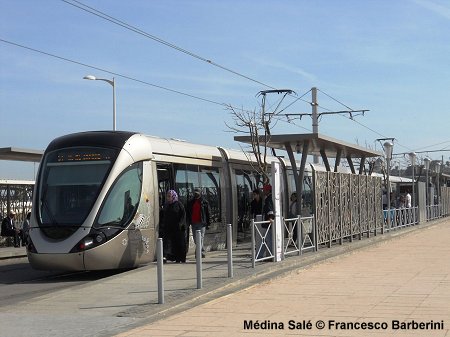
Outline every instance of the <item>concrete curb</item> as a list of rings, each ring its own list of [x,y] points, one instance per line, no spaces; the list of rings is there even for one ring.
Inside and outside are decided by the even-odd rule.
[[[0,248],[0,260],[11,259],[16,258],[20,258],[27,257],[27,253],[20,249],[14,248],[18,250],[16,251],[5,248]]]

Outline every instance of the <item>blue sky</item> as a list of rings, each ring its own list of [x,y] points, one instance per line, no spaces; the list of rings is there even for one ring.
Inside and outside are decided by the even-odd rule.
[[[117,128],[158,136],[179,138],[203,144],[239,148],[224,123],[232,123],[230,114],[221,103],[250,110],[259,109],[260,101],[257,92],[271,88],[293,89],[300,97],[314,87],[318,87],[319,112],[352,109],[369,109],[367,113],[352,120],[343,115],[322,116],[318,132],[345,141],[381,150],[375,138],[396,137],[394,152],[450,149],[450,115],[448,108],[450,81],[450,4],[446,1],[405,0],[279,1],[168,0],[156,1],[83,0],[82,3],[201,57],[254,80],[249,80],[128,30],[59,0],[0,0],[0,66],[0,108],[1,126],[0,147],[11,146],[43,150],[52,139],[65,134],[82,131],[112,129],[112,87],[105,82],[82,80],[83,76],[90,74],[103,78],[116,78]],[[35,165],[0,161],[0,179],[33,179]],[[273,134],[311,132],[311,118],[305,117],[294,124],[281,120],[274,125]],[[311,112],[309,92],[285,111],[289,113]],[[18,47],[4,40],[108,71],[104,72]],[[450,152],[429,152],[430,158],[449,160]],[[144,84],[140,81],[188,94],[184,95]],[[278,97],[270,96],[268,106],[276,106]],[[289,96],[282,104],[287,105],[295,99]]]

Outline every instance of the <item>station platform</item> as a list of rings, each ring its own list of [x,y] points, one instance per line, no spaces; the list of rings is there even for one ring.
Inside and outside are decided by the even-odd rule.
[[[432,336],[441,337],[450,336],[450,220],[448,219],[407,232],[398,231],[386,240],[324,260],[320,263],[289,270],[279,270],[278,276],[246,283],[245,289],[215,299],[172,316],[117,335],[123,337],[166,336],[287,336]]]
[[[3,259],[18,258],[27,256],[25,247],[0,247],[0,260]]]
[[[450,336],[450,217],[432,222],[346,243],[299,256],[291,256],[280,262],[257,263],[255,268],[251,267],[250,245],[240,245],[233,250],[234,278],[227,277],[226,251],[208,252],[203,262],[203,288],[197,289],[195,259],[190,255],[186,264],[168,263],[164,265],[165,285],[165,304],[158,304],[157,275],[155,263],[78,286],[60,290],[28,300],[18,306],[3,306],[2,330],[5,335],[24,336],[49,336],[49,326],[54,336],[108,336],[131,337],[156,336],[314,336]],[[24,248],[0,248],[0,258],[25,255]],[[361,329],[362,323],[382,326],[378,329]],[[415,329],[414,324],[433,325],[433,329]],[[393,324],[403,324],[409,324],[409,328],[401,329]],[[21,321],[21,325],[15,324],[14,317]],[[29,334],[31,325],[34,333]]]

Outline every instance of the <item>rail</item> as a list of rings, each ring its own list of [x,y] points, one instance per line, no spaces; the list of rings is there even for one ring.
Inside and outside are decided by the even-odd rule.
[[[437,219],[442,217],[443,216],[442,211],[442,205],[438,204],[439,205],[432,205],[426,206],[426,217],[427,221],[429,221]]]

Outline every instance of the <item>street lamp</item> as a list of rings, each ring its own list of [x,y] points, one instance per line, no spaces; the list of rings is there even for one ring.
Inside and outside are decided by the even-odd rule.
[[[416,153],[414,152],[410,152],[409,155],[411,163],[412,169],[412,207],[416,206],[415,205],[415,167]]]
[[[390,230],[391,225],[390,210],[391,206],[390,193],[390,161],[392,157],[393,149],[393,143],[388,141],[386,141],[383,145],[386,157],[387,165],[387,203],[388,207],[387,214],[387,222],[388,230]],[[382,228],[382,233],[384,233],[384,225]]]
[[[436,162],[435,171],[436,171],[437,181],[437,203],[439,206],[440,202],[440,176],[441,164],[440,162]]]
[[[426,205],[428,208],[429,204],[429,169],[431,160],[429,158],[425,158],[424,160],[424,164],[426,171]]]
[[[416,222],[415,199],[416,201],[415,190],[415,167],[416,153],[414,152],[410,152],[409,155],[412,167],[412,203],[411,203],[413,218],[413,224],[417,223]]]
[[[83,79],[92,80],[98,80],[103,81],[108,83],[112,86],[113,90],[113,131],[117,130],[116,129],[116,107],[115,88],[115,80],[113,76],[112,80],[100,78],[96,78],[96,77],[92,75],[88,75],[84,77],[83,78]]]

